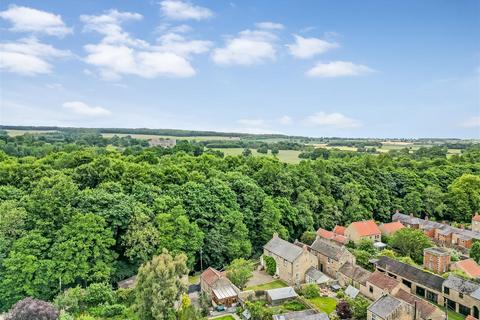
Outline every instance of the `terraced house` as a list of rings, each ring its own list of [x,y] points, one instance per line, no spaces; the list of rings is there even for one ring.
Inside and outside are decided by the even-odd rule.
[[[444,280],[442,291],[445,298],[445,302],[449,309],[453,310],[466,316],[471,315],[477,319],[480,319],[480,284],[460,278],[460,277],[451,274],[445,282]]]
[[[319,237],[313,242],[311,246],[311,250],[312,254],[318,258],[318,267],[320,271],[326,274],[331,277],[335,277],[337,272],[344,263],[348,262],[355,265],[355,257],[348,250],[345,246],[335,245],[334,243]]]

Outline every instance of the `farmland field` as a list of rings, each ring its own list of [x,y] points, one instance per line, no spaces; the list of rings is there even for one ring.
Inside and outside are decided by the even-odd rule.
[[[20,136],[26,134],[26,133],[31,134],[43,134],[51,132],[56,132],[56,130],[6,130],[9,136],[15,137],[16,136]]]

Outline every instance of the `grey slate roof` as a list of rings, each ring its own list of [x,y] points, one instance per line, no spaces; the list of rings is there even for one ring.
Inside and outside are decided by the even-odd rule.
[[[344,293],[349,297],[352,299],[355,299],[359,293],[360,292],[359,289],[352,287],[354,286],[349,285],[346,289]]]
[[[337,261],[343,252],[343,250],[345,250],[343,246],[336,245],[321,238],[317,238],[311,245],[311,249],[323,255],[333,259]]]
[[[312,309],[308,309],[310,310],[299,311],[276,315],[273,316],[273,320],[329,320],[329,317],[324,313],[318,313]]]
[[[303,252],[303,248],[282,239],[275,235],[263,248],[286,260],[290,262],[294,262]]]
[[[368,307],[368,310],[382,318],[386,318],[404,303],[401,300],[397,299],[390,295],[384,295],[378,299],[372,304]]]
[[[418,224],[421,229],[434,229],[432,228],[438,229],[440,234],[445,235],[452,233],[454,233],[461,236],[462,239],[480,239],[480,232],[476,232],[471,230],[458,228],[450,226],[451,225],[443,224],[438,222],[426,220],[399,213],[395,213],[392,217],[392,221],[399,221],[405,224]]]
[[[368,278],[369,278],[371,274],[372,273],[367,270],[362,268],[362,267],[346,262],[339,268],[339,272],[349,278],[354,280],[363,285],[365,285]]]
[[[265,291],[268,296],[270,296],[270,297],[272,301],[285,299],[294,298],[298,297],[298,295],[292,287],[282,287],[284,288],[279,288],[267,290]]]
[[[326,275],[314,267],[310,267],[306,272],[305,274],[315,281],[322,280],[321,282],[327,282],[331,279]]]
[[[480,285],[471,281],[466,280],[452,274],[450,274],[443,284],[444,287],[447,287],[454,290],[464,294],[470,295],[474,293],[475,292],[480,290]]]
[[[442,289],[442,285],[445,280],[441,277],[427,272],[415,267],[390,258],[385,256],[381,256],[376,263],[377,268],[380,268],[391,273],[393,273],[427,288],[435,290],[441,293]]]

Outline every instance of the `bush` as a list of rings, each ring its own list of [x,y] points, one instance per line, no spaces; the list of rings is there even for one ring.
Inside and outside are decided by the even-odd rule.
[[[310,284],[303,286],[303,287],[300,292],[301,295],[308,299],[319,297],[320,295],[318,286],[315,284]]]
[[[276,262],[273,257],[268,256],[264,256],[263,258],[266,266],[266,271],[268,274],[273,276],[276,272]]]
[[[135,302],[135,293],[133,288],[119,288],[119,289],[115,291],[115,297],[117,302],[125,305],[130,306]]]
[[[337,304],[336,308],[336,312],[340,319],[348,319],[352,317],[352,312],[349,305],[346,301],[341,301]]]
[[[55,298],[54,303],[60,310],[64,310],[69,313],[75,314],[85,310],[85,290],[77,286],[77,287],[68,289],[61,293]]]
[[[111,305],[105,305],[94,307],[89,309],[89,313],[94,316],[105,317],[111,317],[115,316],[120,315],[126,310],[126,306],[119,304],[113,304]]]
[[[40,300],[29,297],[21,300],[14,304],[11,309],[7,314],[5,318],[7,320],[28,320],[32,319],[53,320],[57,320],[59,316],[59,312],[58,311],[53,304]]]
[[[305,309],[305,305],[299,301],[295,300],[284,303],[282,306],[282,309],[290,311],[300,311]]]
[[[85,289],[85,303],[90,306],[94,306],[102,304],[110,304],[114,303],[114,293],[110,285],[102,283],[94,283],[90,285]]]

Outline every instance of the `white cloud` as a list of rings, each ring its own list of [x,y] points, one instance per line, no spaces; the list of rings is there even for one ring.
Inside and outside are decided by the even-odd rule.
[[[72,32],[72,29],[67,27],[63,21],[60,15],[57,15],[47,12],[27,7],[11,5],[7,10],[0,12],[0,17],[10,22],[12,26],[9,30],[17,32],[29,32],[62,37]]]
[[[64,102],[63,107],[75,114],[83,116],[89,116],[93,117],[98,116],[106,116],[111,114],[112,113],[108,110],[102,107],[96,106],[90,106],[83,102],[77,101],[72,101],[68,102]]]
[[[375,72],[375,71],[367,66],[353,63],[348,61],[335,61],[327,63],[318,63],[311,69],[306,72],[307,75],[313,77],[332,77],[353,76],[357,76]]]
[[[166,52],[171,52],[179,55],[183,57],[188,57],[193,54],[199,54],[207,52],[212,47],[212,42],[203,40],[188,40],[183,36],[176,33],[168,33],[162,36],[158,39],[159,43],[155,50]]]
[[[211,47],[211,42],[200,40],[190,40],[179,34],[172,31],[159,37],[158,44],[152,44],[132,36],[122,28],[121,24],[127,21],[133,21],[143,19],[139,13],[124,12],[112,10],[98,16],[82,16],[81,20],[85,23],[85,30],[98,32],[104,36],[100,43],[84,45],[87,54],[84,62],[98,67],[101,77],[107,80],[117,80],[123,75],[134,75],[146,78],[152,78],[160,76],[179,77],[190,77],[197,74],[190,62],[192,55],[204,53]],[[186,31],[185,27],[179,27],[178,31]]]
[[[50,45],[39,42],[36,38],[25,38],[14,42],[10,42],[0,43],[0,69],[10,72],[25,75],[33,75],[49,73],[51,72],[52,66],[49,62],[54,59],[67,57],[71,55],[70,51],[59,50]]]
[[[295,39],[295,42],[287,45],[288,48],[291,55],[295,57],[304,59],[306,58],[310,58],[318,54],[321,54],[327,51],[338,47],[339,45],[334,42],[329,42],[321,39],[315,38],[306,38],[298,35],[294,35]]]
[[[354,119],[348,117],[340,113],[331,113],[319,112],[312,115],[307,118],[307,124],[322,126],[338,128],[354,128],[360,126],[360,122]]]
[[[207,19],[213,16],[213,12],[209,9],[204,7],[198,6],[186,1],[176,0],[165,0],[160,2],[160,6],[164,16],[171,19],[176,20],[202,20]]]
[[[256,23],[255,26],[260,29],[275,30],[280,30],[284,29],[284,27],[283,25],[279,23],[269,22],[259,22],[261,23]]]
[[[247,66],[262,63],[269,60],[274,60],[276,55],[276,51],[274,44],[276,37],[272,32],[261,30],[243,30],[236,38],[228,39],[224,47],[215,49],[212,55],[212,58],[215,63],[221,65],[240,65]]]
[[[283,116],[279,119],[278,120],[279,123],[283,125],[287,125],[292,123],[292,121],[291,117],[290,117],[286,115]]]
[[[101,34],[105,37],[102,40],[103,43],[110,43],[123,44],[141,47],[145,47],[149,45],[145,41],[133,38],[129,33],[125,32],[121,26],[122,23],[129,21],[137,21],[143,18],[141,14],[129,12],[120,12],[116,10],[110,10],[101,15],[81,15],[80,20],[85,24],[84,31],[93,31]]]
[[[467,128],[480,128],[480,116],[473,116],[462,123],[461,126]]]

